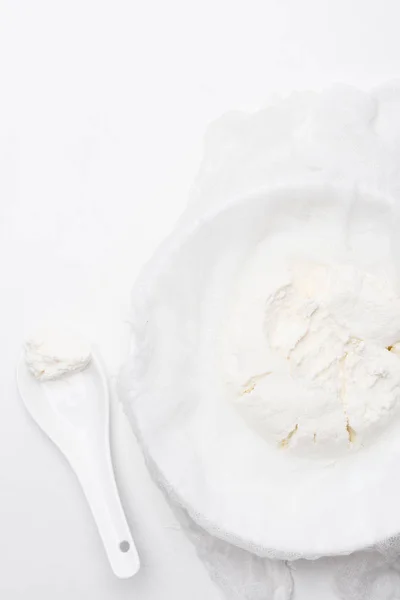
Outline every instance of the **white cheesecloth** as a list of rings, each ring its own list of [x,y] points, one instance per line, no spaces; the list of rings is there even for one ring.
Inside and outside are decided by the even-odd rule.
[[[188,224],[218,205],[225,205],[230,198],[252,193],[268,185],[287,183],[335,183],[390,195],[400,200],[400,82],[394,81],[367,93],[351,87],[338,85],[322,93],[296,92],[286,97],[273,97],[265,108],[253,114],[229,113],[211,125],[206,135],[204,158],[186,210],[178,224]],[[145,443],[139,437],[150,472],[166,494],[179,520],[210,574],[229,600],[289,600],[292,596],[293,584],[289,566],[286,562],[258,556],[211,535],[191,519],[165,481],[160,481],[156,466],[147,458]],[[346,557],[320,558],[332,568],[337,596],[344,600],[400,600],[400,532],[398,537],[383,541],[375,547]],[[129,363],[122,373],[120,390],[128,416],[134,424],[130,399],[131,376]]]

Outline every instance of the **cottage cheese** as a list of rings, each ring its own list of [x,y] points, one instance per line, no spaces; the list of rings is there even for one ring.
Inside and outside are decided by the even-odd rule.
[[[267,252],[260,252],[249,263],[239,282],[227,328],[225,355],[226,371],[231,398],[248,424],[278,448],[290,450],[297,453],[334,454],[363,445],[380,432],[400,409],[400,298],[387,280],[351,265],[332,262],[327,264],[287,256],[281,261],[278,269],[270,270],[271,259]]]
[[[52,330],[41,330],[25,342],[25,359],[28,367],[35,378],[42,381],[56,379],[65,375],[76,372],[81,371],[87,367],[91,359],[91,353],[90,346],[80,338],[68,332]]]

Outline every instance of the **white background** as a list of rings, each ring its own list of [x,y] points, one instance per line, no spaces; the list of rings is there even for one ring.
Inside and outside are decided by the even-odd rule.
[[[95,0],[43,1],[0,0],[0,353],[0,598],[6,600],[82,600],[92,596],[98,600],[136,598],[140,600],[216,600],[220,596],[145,470],[138,450],[114,396],[112,434],[115,466],[123,500],[144,566],[135,580],[118,581],[111,574],[83,496],[66,463],[26,415],[17,394],[14,373],[24,335],[51,312],[73,314],[93,340],[99,344],[111,376],[116,374],[126,351],[129,292],[139,269],[170,229],[182,209],[201,156],[201,138],[208,123],[230,108],[258,108],[272,91],[323,87],[336,80],[367,87],[400,74],[399,0],[201,0]],[[328,600],[333,597],[326,572],[321,565],[298,566],[296,600]]]

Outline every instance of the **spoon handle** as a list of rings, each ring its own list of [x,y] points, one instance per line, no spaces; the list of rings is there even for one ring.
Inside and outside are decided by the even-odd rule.
[[[101,457],[96,453],[86,451],[84,456],[74,468],[90,507],[112,569],[116,576],[120,578],[128,578],[136,574],[140,566],[139,558],[120,500],[109,453],[101,451]]]

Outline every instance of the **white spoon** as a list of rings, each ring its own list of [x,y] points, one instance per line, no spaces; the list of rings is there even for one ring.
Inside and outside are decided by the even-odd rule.
[[[63,453],[78,477],[92,512],[113,571],[118,578],[129,578],[138,572],[140,564],[139,559],[121,504],[115,481],[110,452],[109,439],[109,395],[107,381],[98,358],[92,354],[92,360],[84,371],[49,381],[37,381],[30,372],[23,357],[20,362],[17,371],[17,379],[19,391],[27,409],[35,421]]]

